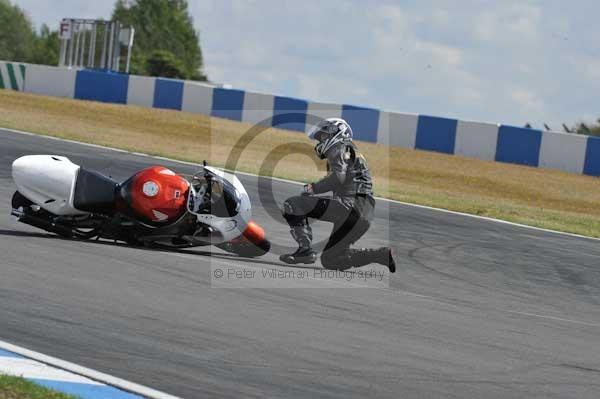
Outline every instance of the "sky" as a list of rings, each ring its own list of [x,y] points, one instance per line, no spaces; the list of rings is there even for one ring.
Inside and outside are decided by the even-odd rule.
[[[518,0],[486,1],[462,0],[449,1],[271,0],[189,0],[189,11],[199,32],[204,59],[204,70],[212,81],[231,84],[235,88],[302,98],[316,101],[349,104],[389,110],[522,126],[527,122],[540,129],[544,123],[559,131],[563,122],[570,126],[579,121],[594,121],[600,117],[600,26],[600,2],[592,0],[576,0],[568,2],[557,0],[531,1]],[[93,18],[109,18],[114,6],[114,0],[83,1],[79,0],[11,0],[28,13],[37,28],[43,22],[56,29],[62,17]]]

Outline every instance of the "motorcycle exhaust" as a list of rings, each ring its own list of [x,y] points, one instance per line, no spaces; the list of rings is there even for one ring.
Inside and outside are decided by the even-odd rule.
[[[16,209],[12,209],[11,211],[11,215],[16,217],[20,219],[24,214],[25,213]]]
[[[51,221],[34,216],[18,210],[12,209],[11,214],[18,217],[18,221],[53,233],[68,237],[72,237],[73,233],[71,229],[63,226],[58,225]]]

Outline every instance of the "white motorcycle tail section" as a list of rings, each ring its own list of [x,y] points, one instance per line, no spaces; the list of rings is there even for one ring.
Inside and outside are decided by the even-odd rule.
[[[81,215],[86,213],[73,207],[73,194],[77,177],[80,167],[72,162],[66,157],[49,155],[30,155],[21,157],[14,161],[12,165],[12,175],[19,192],[24,196],[42,208],[56,215]]]

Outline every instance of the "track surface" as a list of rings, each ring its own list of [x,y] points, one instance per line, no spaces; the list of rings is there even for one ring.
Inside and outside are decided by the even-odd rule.
[[[15,188],[10,176],[10,163],[20,155],[50,153],[69,156],[72,161],[122,179],[148,164],[165,164],[183,173],[192,173],[191,166],[0,130],[0,339],[184,397],[306,397],[501,398],[597,398],[600,386],[600,242],[549,233],[386,202],[379,201],[376,225],[359,243],[366,245],[384,245],[390,235],[402,261],[399,271],[390,278],[390,289],[221,289],[211,287],[210,256],[191,251],[173,254],[99,242],[78,242],[55,237],[18,223],[10,215],[10,198]],[[287,242],[287,229],[256,203],[255,216],[279,242]],[[278,201],[299,191],[296,185],[274,181]],[[241,176],[252,199],[258,203],[256,178]],[[275,255],[268,255],[259,262],[277,263]],[[319,226],[315,234],[323,238],[327,226]],[[220,257],[234,264],[244,265],[242,260]]]

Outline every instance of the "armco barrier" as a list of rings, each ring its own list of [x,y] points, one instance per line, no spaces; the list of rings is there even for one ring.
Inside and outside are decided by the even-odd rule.
[[[536,130],[510,126],[460,120],[423,115],[405,114],[343,104],[331,104],[312,102],[301,99],[215,87],[206,83],[126,75],[96,71],[60,68],[0,61],[0,83],[6,88],[48,95],[185,111],[250,123],[269,123],[280,128],[296,131],[304,131],[312,118],[342,117],[352,125],[356,139],[393,146],[432,151],[469,157],[559,170],[596,176],[600,176],[600,138]]]

